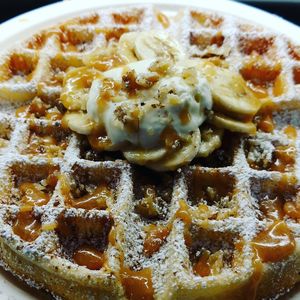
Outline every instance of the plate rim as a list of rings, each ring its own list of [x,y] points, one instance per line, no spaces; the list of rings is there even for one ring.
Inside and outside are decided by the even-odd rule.
[[[188,7],[193,7],[216,11],[222,13],[229,14],[261,25],[268,28],[278,34],[282,34],[288,37],[296,43],[300,43],[300,27],[278,16],[248,5],[234,1],[228,0],[186,0],[183,5],[181,0],[151,0],[147,1],[139,0],[102,0],[100,4],[98,0],[90,0],[86,1],[78,0],[70,0],[68,1],[63,1],[47,5],[17,16],[1,24],[0,25],[0,43],[2,47],[1,52],[12,46],[20,38],[24,39],[32,33],[62,21],[66,18],[70,18],[76,15],[87,13],[89,10],[116,6],[137,5],[144,5],[151,4],[156,5],[163,10],[170,10],[175,11],[181,8]],[[276,29],[269,25],[276,23]],[[255,14],[255,20],[250,18]],[[44,16],[52,16],[49,18]]]

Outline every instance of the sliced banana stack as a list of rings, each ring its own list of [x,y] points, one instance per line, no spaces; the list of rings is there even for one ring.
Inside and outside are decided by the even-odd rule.
[[[209,64],[205,64],[202,70],[208,81],[210,86],[213,98],[213,110],[214,112],[209,119],[210,123],[219,128],[223,128],[234,132],[238,132],[252,134],[256,133],[256,127],[252,121],[253,118],[260,108],[262,103],[252,92],[247,86],[242,76],[238,73],[224,68],[218,67],[210,63]]]
[[[174,170],[188,163],[193,159],[194,159],[198,152],[201,139],[200,131],[198,128],[185,142],[183,146],[179,151],[175,151],[170,153],[164,148],[152,149],[148,150],[142,149],[138,149],[127,151],[123,151],[125,158],[130,162],[141,165],[146,165],[152,169],[159,171],[167,171]]]
[[[256,132],[256,127],[254,123],[250,122],[245,122],[237,121],[221,114],[215,113],[209,119],[210,123],[214,125],[219,128],[223,128],[228,130],[230,131],[243,133],[248,134],[255,134]]]
[[[159,160],[147,163],[148,167],[157,171],[167,171],[174,170],[182,166],[187,164],[193,160],[196,156],[198,152],[201,139],[200,131],[198,128],[188,139],[180,150],[181,151],[176,151],[172,153],[168,153]]]
[[[159,58],[163,58],[174,61],[179,61],[185,58],[186,56],[184,51],[178,42],[170,37],[169,35],[163,32],[157,31],[147,31],[143,32],[134,32],[126,33],[122,35],[119,41],[119,48],[122,55],[126,58],[128,62],[132,62],[138,60],[142,60]]]
[[[230,131],[250,134],[254,134],[256,131],[256,127],[252,120],[264,103],[264,102],[257,98],[247,86],[246,83],[240,74],[236,72],[202,59],[191,59],[187,60],[184,60],[178,63],[176,67],[180,68],[195,67],[199,69],[206,78],[209,84],[213,99],[213,112],[209,112],[208,121],[215,126],[221,129],[226,129]]]

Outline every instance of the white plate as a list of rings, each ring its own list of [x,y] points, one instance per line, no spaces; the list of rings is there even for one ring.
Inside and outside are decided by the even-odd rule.
[[[0,49],[3,50],[28,37],[33,33],[61,21],[76,15],[98,8],[102,7],[123,6],[127,4],[145,4],[144,0],[88,0],[84,1],[80,0],[73,0],[61,2],[43,7],[18,16],[0,25]],[[224,0],[169,0],[150,0],[146,2],[155,4],[163,11],[168,14],[174,14],[177,10],[186,6],[196,7],[218,11],[222,13],[230,14],[247,20],[258,23],[275,31],[286,35],[296,42],[300,43],[300,28],[292,24],[277,16],[270,14],[258,9],[235,2]],[[24,283],[16,279],[10,274],[0,268],[0,300],[47,300],[52,298],[42,292],[37,291],[29,287]],[[291,293],[283,298],[286,300],[300,300],[300,286],[298,285]]]

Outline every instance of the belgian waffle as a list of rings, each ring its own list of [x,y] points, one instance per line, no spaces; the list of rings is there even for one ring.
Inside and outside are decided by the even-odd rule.
[[[300,262],[299,191],[299,157],[300,145],[297,138],[300,126],[300,48],[286,38],[261,27],[230,16],[192,9],[183,10],[172,20],[151,6],[96,11],[86,16],[79,17],[39,33],[2,56],[0,83],[0,95],[2,99],[0,122],[1,152],[0,258],[4,267],[29,284],[48,291],[58,298],[69,299],[239,299],[275,298],[287,292],[299,279]],[[102,47],[111,39],[118,39],[126,31],[165,30],[179,39],[190,56],[220,61],[238,70],[258,97],[271,97],[275,105],[257,117],[258,133],[250,137],[228,134],[223,145],[210,156],[193,160],[191,164],[174,172],[159,173],[129,164],[117,153],[97,152],[92,149],[86,139],[63,128],[60,120],[64,111],[59,98],[66,69],[85,65],[85,56]],[[105,70],[118,63],[113,58],[103,57],[98,68]]]

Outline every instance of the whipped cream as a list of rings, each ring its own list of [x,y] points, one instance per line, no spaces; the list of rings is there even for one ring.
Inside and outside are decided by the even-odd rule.
[[[147,149],[159,147],[161,142],[161,136],[165,129],[172,129],[181,138],[185,138],[199,128],[206,118],[206,110],[212,110],[212,98],[209,86],[206,80],[195,67],[184,67],[184,63],[181,62],[168,68],[167,74],[159,74],[152,71],[154,65],[160,63],[153,59],[149,59],[131,63],[123,67],[113,69],[103,73],[103,77],[94,80],[91,87],[88,97],[87,106],[87,114],[97,125],[105,128],[107,134],[113,145],[118,146],[127,143]],[[150,87],[140,87],[131,93],[124,88],[124,76],[130,73],[134,75],[135,82],[147,83],[151,78]],[[112,88],[109,97],[100,97],[104,89],[108,90],[105,86],[105,81],[111,81],[111,86],[117,86],[122,88],[116,89]]]

